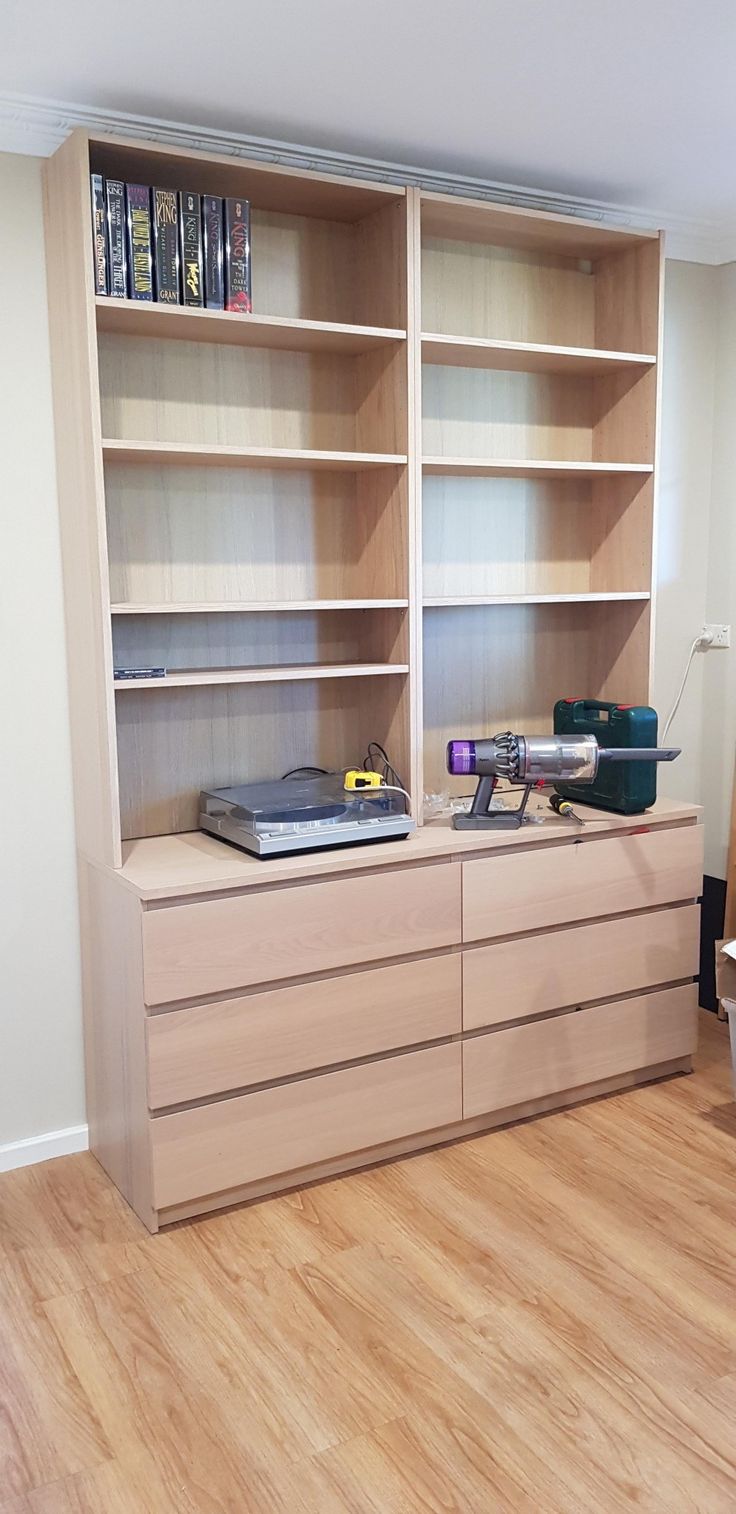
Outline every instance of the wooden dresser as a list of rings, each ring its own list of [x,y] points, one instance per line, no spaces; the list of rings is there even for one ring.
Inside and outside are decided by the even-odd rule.
[[[554,816],[517,834],[457,834],[445,825],[430,825],[404,843],[260,863],[198,833],[131,843],[120,872],[83,863],[92,1149],[148,1227],[406,1152],[690,1067],[696,1037],[697,899],[702,881],[702,832],[697,809],[662,800],[641,822],[591,811],[581,834]]]

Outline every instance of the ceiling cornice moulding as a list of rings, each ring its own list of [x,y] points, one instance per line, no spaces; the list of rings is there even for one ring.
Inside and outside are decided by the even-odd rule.
[[[439,172],[381,160],[331,152],[310,147],[80,105],[0,92],[0,151],[44,157],[52,154],[74,128],[80,127],[104,135],[117,134],[189,148],[323,172],[420,186],[441,193],[458,194],[560,214],[569,214],[610,224],[645,229],[661,226],[667,233],[667,257],[713,265],[736,260],[736,225],[580,198],[501,182]]]

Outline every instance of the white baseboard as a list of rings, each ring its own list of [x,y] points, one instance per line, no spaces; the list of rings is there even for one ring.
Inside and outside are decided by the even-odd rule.
[[[6,1172],[61,1156],[72,1154],[87,1150],[89,1143],[88,1126],[84,1124],[49,1132],[0,1146],[0,1173]]]

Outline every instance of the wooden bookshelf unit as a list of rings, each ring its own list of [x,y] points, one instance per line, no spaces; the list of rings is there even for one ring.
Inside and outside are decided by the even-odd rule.
[[[149,1228],[179,1218],[687,1066],[694,1038],[694,906],[702,873],[697,809],[663,803],[642,820],[590,812],[582,843],[557,816],[512,835],[458,833],[434,821],[405,842],[260,863],[197,831],[199,789],[273,778],[299,766],[359,766],[371,740],[386,747],[421,823],[424,794],[468,788],[444,771],[449,737],[549,730],[554,700],[569,693],[644,704],[649,694],[662,253],[661,236],[399,187],[75,131],[46,166],[50,311],[83,927],[89,1119],[92,1149]],[[253,315],[98,297],[93,294],[89,172],[202,193],[247,196],[252,204]],[[572,932],[595,989],[578,1005],[553,968],[561,932]],[[166,667],[166,676],[132,682],[113,676],[116,666]]]

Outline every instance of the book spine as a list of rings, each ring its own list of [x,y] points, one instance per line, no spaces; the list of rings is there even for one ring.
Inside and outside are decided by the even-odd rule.
[[[114,667],[114,679],[117,681],[160,678],[167,676],[167,667]]]
[[[120,181],[107,179],[106,184],[106,210],[109,268],[109,294],[115,297],[126,298],[128,293],[125,200],[125,185]]]
[[[246,200],[228,197],[225,201],[225,309],[246,314],[252,312],[251,278],[250,203]]]
[[[183,303],[187,306],[201,307],[204,303],[201,200],[198,193],[181,192],[179,198],[179,223],[181,272]]]
[[[151,301],[153,296],[151,215],[150,210],[150,191],[147,185],[127,184],[126,192],[128,249],[130,272],[130,297],[135,300]]]
[[[105,208],[105,190],[103,177],[99,174],[90,174],[91,198],[95,295],[106,295],[109,289],[108,268],[108,257]]]
[[[203,200],[203,243],[205,283],[205,303],[208,308],[224,309],[223,254],[223,202],[219,197],[205,196]]]
[[[152,193],[156,283],[156,297],[159,302],[175,304],[180,303],[179,278],[178,196],[175,190],[154,188]]]

